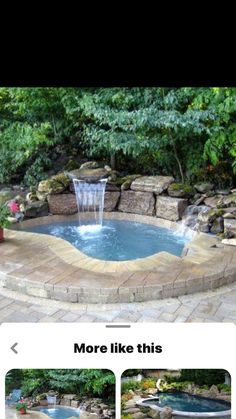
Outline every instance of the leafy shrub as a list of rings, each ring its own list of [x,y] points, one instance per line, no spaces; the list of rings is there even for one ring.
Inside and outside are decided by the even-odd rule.
[[[225,384],[218,384],[217,387],[219,391],[227,392],[227,393],[231,394],[231,387],[229,385]]]
[[[27,184],[32,184],[43,175],[45,167],[36,163],[36,159],[44,152],[51,159],[51,153],[68,144],[86,156],[110,160],[115,159],[119,170],[152,175],[163,174],[171,174],[183,182],[187,179],[197,180],[199,167],[212,167],[217,185],[227,185],[233,183],[233,174],[236,174],[236,147],[235,143],[236,125],[235,121],[236,107],[236,88],[200,88],[165,88],[161,87],[111,88],[48,88],[0,88],[0,183],[9,182],[17,176],[21,180],[26,176]],[[220,172],[217,168],[221,161],[228,162],[226,171]]]
[[[8,221],[8,217],[10,217],[12,215],[7,205],[0,205],[0,228],[7,228],[12,224]]]
[[[41,389],[41,382],[40,378],[26,378],[28,379],[24,381],[22,387],[21,385],[22,392],[24,396],[34,396],[38,394],[38,393]]]
[[[48,175],[46,171],[52,167],[52,162],[50,158],[48,157],[46,153],[41,153],[35,160],[30,167],[26,170],[24,178],[24,183],[28,186],[33,186],[37,185],[38,182],[42,180],[47,179]]]
[[[122,394],[121,399],[123,402],[126,402],[132,398],[132,394],[128,392],[124,394]]]
[[[151,378],[148,378],[141,381],[141,388],[142,390],[146,390],[150,388],[155,388],[156,386],[156,382],[155,380]]]
[[[140,388],[140,383],[136,381],[132,380],[129,381],[125,382],[124,381],[121,385],[121,394],[127,393],[130,390],[134,390]]]
[[[181,390],[182,390],[187,386],[186,382],[174,382],[170,384],[171,388],[173,388],[180,391]]]
[[[175,182],[171,184],[168,189],[174,191],[178,191],[182,190],[187,194],[191,195],[194,194],[194,190],[193,188],[190,184],[184,183],[177,183]]]
[[[41,400],[46,400],[47,398],[47,393],[40,393],[42,394],[37,394],[36,399],[37,403],[38,402]]]
[[[207,165],[207,167],[202,168],[195,171],[195,177],[200,183],[200,181],[213,183],[215,185],[219,188],[222,188],[232,186],[234,183],[235,176],[233,173],[233,171],[229,161],[219,161],[215,166],[211,165]]]
[[[210,388],[210,386],[206,385],[204,385],[199,388],[202,390],[209,390]]]

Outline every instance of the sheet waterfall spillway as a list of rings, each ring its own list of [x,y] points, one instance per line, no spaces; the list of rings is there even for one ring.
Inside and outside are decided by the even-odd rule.
[[[102,179],[95,182],[89,182],[85,180],[73,179],[74,186],[79,216],[79,221],[81,226],[86,225],[93,225],[102,226],[103,217],[104,201],[105,191],[107,179]],[[89,217],[87,216],[89,212]]]

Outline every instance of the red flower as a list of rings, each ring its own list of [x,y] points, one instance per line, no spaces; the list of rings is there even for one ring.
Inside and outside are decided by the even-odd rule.
[[[13,201],[9,203],[8,206],[12,213],[16,213],[20,211],[19,204],[17,202]]]

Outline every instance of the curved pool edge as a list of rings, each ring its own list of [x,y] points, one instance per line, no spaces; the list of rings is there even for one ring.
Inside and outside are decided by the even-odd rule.
[[[49,416],[42,412],[29,409],[27,409],[27,413],[29,413],[31,418],[34,419],[52,419]],[[19,415],[19,418],[23,417],[21,416],[23,415]]]
[[[216,236],[210,236],[204,233],[198,233],[185,226],[184,232],[190,236],[190,240],[185,245],[183,249],[182,256],[176,256],[165,251],[156,253],[146,257],[122,261],[110,261],[98,259],[89,256],[79,250],[66,240],[61,238],[64,244],[58,243],[57,238],[50,235],[44,234],[47,238],[49,246],[53,252],[66,262],[73,264],[78,267],[82,267],[91,271],[105,273],[135,271],[146,269],[153,269],[159,264],[165,263],[167,258],[172,261],[181,259],[195,263],[200,263],[214,256],[215,251],[212,247],[220,241]],[[150,216],[145,216],[136,214],[115,212],[104,213],[104,219],[109,220],[117,220],[138,222],[155,226],[169,229],[176,232],[181,231],[181,227],[178,223]],[[47,216],[25,221],[16,225],[14,229],[24,231],[24,227],[32,227],[41,224],[50,224],[54,222],[76,220],[78,219],[78,214],[68,216]],[[24,232],[27,234],[40,234],[38,233]]]
[[[0,286],[31,296],[76,303],[106,304],[139,302],[152,301],[212,290],[236,281],[236,256],[234,251],[231,247],[220,248],[214,247],[217,242],[216,238],[202,233],[193,235],[193,240],[188,243],[185,256],[179,257],[164,252],[139,260],[127,262],[108,262],[87,257],[65,240],[48,235],[24,232],[19,225],[17,230],[6,230],[6,240],[1,244],[2,256],[0,262]],[[105,219],[128,219],[133,221],[151,223],[155,220],[155,224],[164,227],[171,227],[179,228],[178,224],[168,221],[151,217],[120,213],[104,213]],[[29,225],[74,219],[78,216],[49,216],[23,222]],[[112,269],[108,270],[108,264],[112,264]]]
[[[31,419],[52,419],[52,416],[50,416],[47,414],[41,411],[40,409],[45,409],[45,408],[49,410],[50,408],[52,409],[54,408],[49,406],[51,405],[49,405],[44,407],[42,406],[38,406],[34,408],[30,411],[29,412],[34,414],[34,418]],[[71,410],[71,417],[74,417],[75,411],[79,410],[70,406],[66,406],[56,405],[56,409],[62,409]],[[75,417],[79,418],[81,417],[81,413],[78,414],[80,415]],[[70,417],[67,418],[70,419]]]
[[[199,412],[201,413],[195,412],[190,412],[192,411],[187,412],[175,410],[172,410],[172,415],[174,418],[181,419],[193,418],[206,419],[212,418],[225,419],[231,419],[231,410],[232,409],[220,412]],[[150,398],[144,398],[146,399],[140,399],[140,400],[136,402],[136,405],[140,407],[149,407],[154,409],[160,412],[164,411],[165,408],[162,408],[158,406],[151,404],[145,403],[145,404],[142,402],[149,402]],[[155,399],[155,397],[152,397],[151,400]]]

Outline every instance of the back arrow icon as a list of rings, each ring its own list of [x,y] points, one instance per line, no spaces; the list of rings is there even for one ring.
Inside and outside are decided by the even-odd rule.
[[[15,348],[18,344],[19,343],[15,343],[11,346],[10,350],[11,349],[16,355],[18,352]]]

